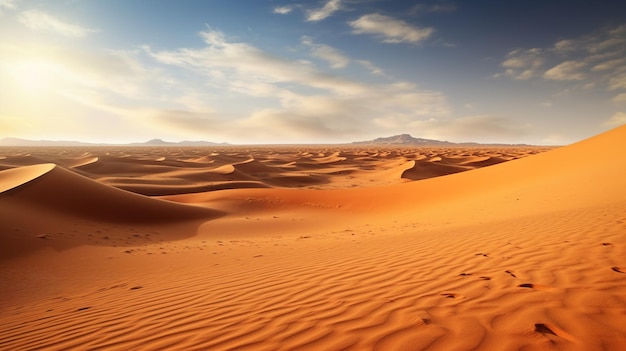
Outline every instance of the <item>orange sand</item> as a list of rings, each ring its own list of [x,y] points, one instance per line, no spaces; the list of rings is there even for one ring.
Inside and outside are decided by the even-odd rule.
[[[538,149],[415,149],[319,148],[131,149],[0,149],[0,214],[0,325],[0,350],[50,349],[189,350],[523,350],[626,350],[626,176],[626,126],[576,144],[540,153]]]

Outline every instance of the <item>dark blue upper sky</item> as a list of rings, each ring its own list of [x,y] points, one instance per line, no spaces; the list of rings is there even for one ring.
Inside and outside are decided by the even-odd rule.
[[[105,141],[133,141],[159,137],[173,140],[207,139],[237,143],[341,142],[402,133],[445,140],[553,144],[570,143],[626,122],[626,1],[383,1],[369,0],[275,1],[72,0],[51,2],[40,0],[0,0],[0,136]]]

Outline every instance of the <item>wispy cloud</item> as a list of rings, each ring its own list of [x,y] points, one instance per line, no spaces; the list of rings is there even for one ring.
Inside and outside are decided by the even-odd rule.
[[[614,114],[608,119],[604,122],[604,125],[608,127],[615,127],[620,126],[626,124],[626,113],[622,112],[617,112]]]
[[[626,103],[626,93],[621,93],[612,98],[612,102],[617,103]]]
[[[544,61],[542,57],[542,49],[537,48],[526,50],[514,50],[508,53],[506,59],[500,65],[505,68],[505,75],[517,80],[527,80],[539,74],[539,70],[542,66]]]
[[[447,135],[458,140],[461,138],[467,138],[468,135],[475,139],[490,142],[494,142],[503,141],[510,142],[518,140],[529,132],[529,126],[515,122],[505,117],[490,115],[472,115],[455,119],[441,124],[432,129],[438,131],[443,135]]]
[[[383,70],[375,65],[371,62],[367,60],[357,60],[356,62],[366,69],[371,73],[377,75],[385,76],[385,74]]]
[[[315,22],[320,21],[330,16],[334,13],[342,8],[342,0],[327,0],[323,7],[318,9],[308,10],[307,13],[307,21]]]
[[[449,3],[425,4],[421,3],[416,5],[412,7],[410,12],[414,14],[419,13],[448,13],[456,11],[458,8],[457,4]]]
[[[348,23],[353,29],[353,33],[358,34],[370,34],[381,38],[383,43],[411,43],[415,44],[423,41],[430,37],[434,32],[434,28],[430,27],[421,28],[410,24],[404,21],[383,15],[377,13],[364,15],[357,19]]]
[[[137,51],[109,50],[86,50],[74,45],[46,45],[30,43],[2,42],[0,48],[0,104],[2,108],[0,115],[0,124],[14,117],[31,123],[33,127],[20,130],[24,135],[42,131],[51,136],[62,137],[71,130],[75,132],[81,128],[87,133],[96,128],[102,137],[135,139],[138,130],[144,130],[146,134],[167,135],[170,126],[159,126],[151,120],[157,116],[161,110],[184,110],[187,102],[179,101],[185,93],[186,84],[178,83],[158,67],[145,65],[139,56],[144,53]],[[38,82],[34,88],[24,85],[24,78],[33,68],[37,68]],[[38,101],[36,108],[23,110],[22,106],[34,100]],[[203,111],[199,106],[192,106],[199,113]],[[16,115],[6,111],[18,111]]]
[[[275,56],[247,43],[230,41],[221,31],[209,30],[200,34],[206,46],[201,48],[182,48],[171,51],[153,51],[146,47],[146,52],[161,64],[178,66],[190,71],[192,75],[226,88],[235,95],[242,105],[251,98],[263,99],[265,107],[256,103],[230,116],[229,127],[242,137],[252,141],[275,139],[296,141],[311,140],[344,140],[370,130],[382,131],[381,126],[393,132],[400,132],[406,128],[406,124],[392,122],[397,120],[408,121],[445,116],[451,112],[443,93],[419,88],[412,84],[404,82],[385,84],[366,83],[342,77],[332,71],[328,72],[307,61]],[[315,43],[310,38],[304,37],[301,42],[312,49],[311,54],[316,55],[337,68],[343,67],[353,60],[328,46]],[[202,114],[186,114],[176,113],[169,121],[181,120],[186,125],[203,125]],[[224,115],[216,106],[216,113],[209,116]]]
[[[612,91],[620,89],[626,89],[626,67],[624,67],[620,72],[612,76],[609,80],[608,84],[608,88],[611,92]]]
[[[505,70],[497,75],[519,80],[525,80],[539,78],[544,80],[557,81],[563,84],[574,84],[576,90],[596,88],[603,88],[609,91],[626,89],[626,36],[626,24],[616,27],[603,29],[591,34],[572,39],[565,39],[555,42],[552,46],[544,48],[517,49],[508,53],[501,65]]]
[[[45,12],[38,10],[28,10],[20,13],[18,17],[18,21],[30,29],[43,32],[51,32],[70,37],[83,37],[98,30],[88,28],[75,24],[67,23]]]
[[[235,82],[243,79],[247,81],[253,78],[256,83],[278,84],[285,83],[293,83],[333,92],[339,94],[353,94],[361,92],[364,88],[362,84],[322,72],[309,62],[303,61],[288,60],[268,53],[246,43],[232,42],[228,41],[223,33],[219,31],[212,30],[199,33],[207,46],[200,49],[191,49],[187,48],[171,51],[149,52],[150,55],[160,62],[179,66],[199,71],[214,78],[218,76],[234,78],[226,81]]]
[[[301,40],[302,44],[303,44],[309,48],[313,56],[321,59],[329,63],[332,68],[343,68],[347,66],[351,60],[347,57],[338,50],[327,45],[314,43],[310,37],[304,36]]]
[[[585,62],[570,61],[566,61],[561,63],[546,71],[543,76],[547,79],[554,80],[568,81],[569,80],[582,80],[586,78],[582,70],[585,66]]]
[[[4,9],[8,9],[13,10],[17,8],[17,4],[19,0],[0,0],[0,14],[2,14],[3,10]]]
[[[293,9],[293,7],[291,6],[283,6],[279,7],[276,7],[273,9],[273,13],[278,14],[286,14],[290,13]]]

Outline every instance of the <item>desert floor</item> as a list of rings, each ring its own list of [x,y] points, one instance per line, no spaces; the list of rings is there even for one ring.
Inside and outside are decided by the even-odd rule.
[[[408,148],[372,146],[314,146],[182,148],[166,147],[0,148],[0,350],[113,350],[626,350],[626,127],[621,127],[575,144],[558,148]]]

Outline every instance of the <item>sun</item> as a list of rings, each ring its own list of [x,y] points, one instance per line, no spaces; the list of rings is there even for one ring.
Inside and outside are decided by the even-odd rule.
[[[26,61],[16,65],[13,74],[19,86],[28,93],[37,93],[46,91],[51,88],[54,78],[54,66],[48,62],[42,61]]]

